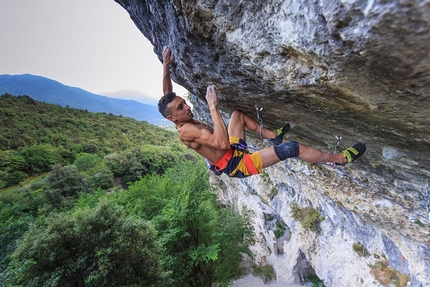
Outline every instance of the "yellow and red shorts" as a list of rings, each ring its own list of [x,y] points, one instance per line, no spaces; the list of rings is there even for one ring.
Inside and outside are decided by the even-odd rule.
[[[241,178],[256,174],[262,173],[263,165],[262,160],[259,151],[252,153],[246,148],[246,142],[238,137],[229,136],[231,147],[221,159],[215,163],[210,163],[215,166],[215,169],[219,172],[225,172],[228,176]]]

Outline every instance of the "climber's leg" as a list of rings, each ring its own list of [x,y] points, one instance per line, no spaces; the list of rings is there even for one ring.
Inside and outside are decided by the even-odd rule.
[[[299,145],[299,154],[298,158],[304,161],[312,163],[327,162],[331,162],[340,164],[344,164],[347,162],[345,157],[343,153],[333,154],[326,153],[320,150],[304,146],[305,145]]]
[[[358,143],[352,147],[348,148],[341,153],[333,154],[326,153],[320,150],[304,146],[295,141],[291,141],[280,145],[264,149],[259,152],[262,159],[263,168],[270,166],[288,158],[293,158],[295,157],[307,162],[315,163],[324,162],[330,162],[338,164],[344,164],[349,163],[357,159],[365,153],[366,147],[364,143]],[[351,158],[349,160],[346,154],[347,152]]]
[[[238,137],[245,140],[245,127],[250,130],[259,133],[260,131],[260,126],[258,122],[243,112],[239,110],[235,110],[232,115],[228,126],[228,130],[229,136],[233,136]],[[263,127],[262,133],[264,137],[271,138],[275,138],[277,135],[275,131]]]

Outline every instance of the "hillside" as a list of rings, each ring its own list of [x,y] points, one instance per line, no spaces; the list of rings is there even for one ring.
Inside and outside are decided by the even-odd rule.
[[[93,113],[88,111],[36,101],[27,96],[14,96],[6,94],[0,97],[0,187],[7,186],[18,183],[30,176],[50,170],[52,165],[58,163],[64,164],[73,163],[77,156],[82,153],[96,154],[102,156],[148,145],[157,147],[180,146],[174,149],[179,151],[183,149],[177,139],[175,134],[146,122],[105,113]],[[147,148],[151,151],[156,148]]]
[[[94,94],[76,87],[71,87],[50,79],[29,74],[21,75],[0,75],[0,95],[7,93],[15,96],[26,95],[38,101],[55,104],[86,110],[92,112],[100,112],[111,113],[114,115],[120,115],[133,118],[137,120],[144,120],[150,123],[159,125],[166,121],[159,113],[157,109],[153,104],[146,104],[132,100],[117,99],[115,98]]]

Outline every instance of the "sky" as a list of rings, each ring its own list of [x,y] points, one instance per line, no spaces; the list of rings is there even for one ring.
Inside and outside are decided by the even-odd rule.
[[[152,43],[143,36],[130,18],[126,10],[113,0],[0,0],[0,74],[32,74],[52,79],[69,86],[78,87],[93,93],[102,94],[127,89],[143,92],[156,99],[162,97],[162,65],[153,51]],[[179,96],[187,93],[184,88],[175,84],[174,90]]]

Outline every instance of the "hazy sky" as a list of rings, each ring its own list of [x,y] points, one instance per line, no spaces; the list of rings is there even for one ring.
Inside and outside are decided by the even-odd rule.
[[[113,0],[0,0],[0,74],[23,74],[28,73],[49,78],[70,86],[78,87],[94,93],[112,92],[125,89],[131,89],[140,91],[158,99],[162,94],[162,65],[153,51],[151,43],[140,32],[123,8]],[[187,93],[185,89],[175,85],[174,90],[180,95]]]

